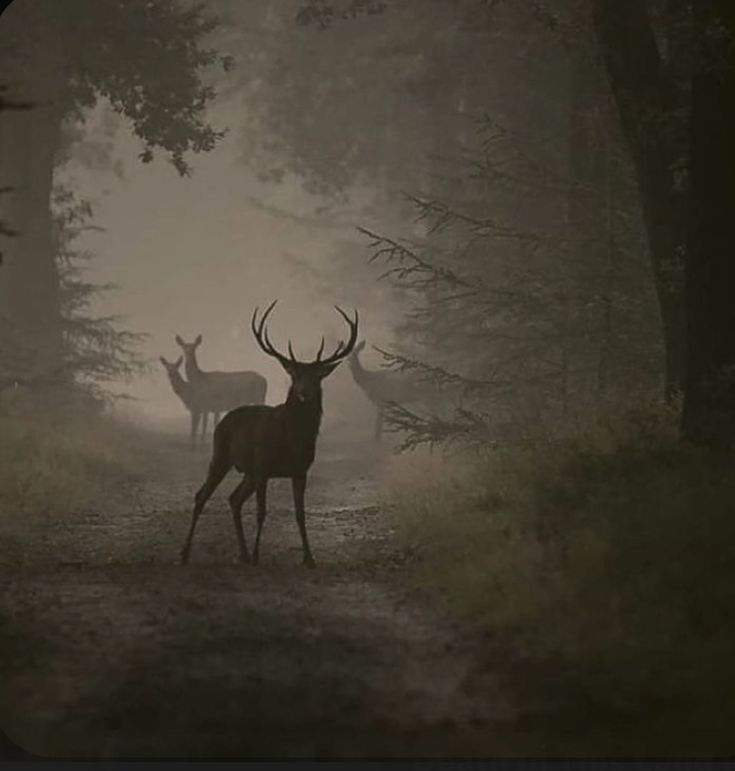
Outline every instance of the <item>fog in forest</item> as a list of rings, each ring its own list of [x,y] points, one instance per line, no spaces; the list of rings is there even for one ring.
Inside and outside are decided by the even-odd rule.
[[[0,15],[0,582],[0,759],[647,757],[732,757],[734,613],[735,313],[731,223],[735,202],[735,3],[723,0],[13,0]]]
[[[95,206],[95,224],[104,230],[85,233],[79,245],[95,254],[91,277],[97,282],[114,284],[116,289],[95,304],[96,313],[121,315],[127,328],[148,335],[138,350],[149,362],[149,370],[130,381],[114,382],[113,389],[136,400],[119,403],[116,408],[131,419],[187,430],[186,414],[170,387],[158,356],[174,360],[182,353],[173,338],[177,333],[187,341],[203,334],[200,364],[206,370],[257,370],[269,379],[268,403],[277,404],[285,398],[288,378],[279,366],[259,351],[249,328],[252,312],[278,298],[278,310],[272,321],[273,336],[284,348],[289,337],[302,358],[313,359],[322,335],[335,344],[343,331],[333,305],[362,311],[361,334],[384,348],[391,342],[391,309],[377,297],[368,306],[361,305],[381,271],[367,267],[365,244],[356,239],[357,222],[340,215],[341,224],[332,224],[328,216],[312,214],[324,201],[306,192],[296,178],[277,186],[261,183],[246,162],[237,134],[243,108],[231,103],[211,110],[213,125],[234,127],[212,152],[193,159],[191,177],[182,180],[170,164],[161,158],[146,166],[138,163],[139,143],[132,139],[123,122],[110,139],[110,151],[117,173],[95,171],[71,161],[59,177]],[[330,381],[330,419],[336,414],[332,400],[351,412],[357,430],[365,430],[366,401],[345,370]],[[329,260],[336,248],[345,251],[352,262],[353,275],[362,277],[364,288],[354,280],[344,285],[335,276]],[[111,114],[104,104],[87,119],[93,125]]]

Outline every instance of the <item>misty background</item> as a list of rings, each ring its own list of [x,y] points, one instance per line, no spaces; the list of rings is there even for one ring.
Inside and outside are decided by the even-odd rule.
[[[0,20],[0,580],[9,587],[0,605],[0,723],[40,755],[77,757],[642,756],[733,756],[735,474],[735,264],[732,246],[735,172],[735,2],[719,0],[14,0]],[[345,339],[348,327],[333,306],[359,310],[361,346],[324,383],[324,416],[303,510],[296,484],[273,480],[262,564],[245,566],[253,525],[263,526],[262,498],[247,501],[244,535],[226,481],[212,498],[195,538],[192,566],[185,565],[213,435],[197,445],[186,410],[158,359],[181,356],[175,337],[204,339],[197,352],[202,370],[256,370],[268,379],[267,405],[282,403],[290,383],[284,369],[254,343],[249,319],[276,299],[268,330],[276,346],[307,360]],[[290,406],[279,412],[245,410],[227,421],[246,442],[248,417],[277,414],[301,428]],[[212,391],[203,378],[189,390],[192,425]],[[279,449],[312,433],[284,430],[268,442]],[[295,551],[306,557],[306,518],[317,570],[303,570]],[[310,445],[287,449],[311,463]]]

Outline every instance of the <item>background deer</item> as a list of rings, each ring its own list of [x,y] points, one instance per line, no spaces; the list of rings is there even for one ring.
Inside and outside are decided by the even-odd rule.
[[[381,439],[385,405],[389,402],[404,404],[418,400],[428,392],[426,385],[418,381],[415,376],[386,369],[382,370],[369,370],[364,368],[359,358],[359,353],[365,348],[365,341],[361,341],[354,349],[348,360],[351,373],[355,382],[363,391],[376,408],[376,416],[374,434],[376,441]]]
[[[183,350],[187,380],[194,390],[198,404],[201,408],[204,420],[202,440],[206,431],[207,413],[214,413],[214,425],[218,423],[220,414],[240,406],[250,404],[259,405],[265,402],[267,390],[267,380],[257,372],[249,371],[226,372],[220,371],[202,371],[198,364],[196,351],[203,340],[200,333],[192,343],[186,342],[176,334],[175,341]]]
[[[197,398],[196,389],[181,376],[180,368],[183,361],[183,355],[175,362],[169,362],[163,357],[159,358],[167,373],[170,384],[174,392],[180,399],[190,414],[191,420],[191,443],[193,447],[196,443],[197,431],[201,420],[202,431],[199,439],[203,444],[208,418],[208,413],[202,405],[201,400]]]
[[[266,497],[268,481],[272,478],[291,478],[295,513],[301,537],[304,563],[312,567],[314,562],[309,546],[305,522],[304,500],[308,471],[313,462],[322,413],[322,382],[351,352],[357,339],[358,313],[353,322],[342,309],[336,308],[350,327],[348,343],[340,342],[331,356],[323,360],[324,337],[314,362],[301,362],[296,360],[289,340],[288,346],[289,358],[278,352],[269,340],[265,322],[275,305],[275,300],[266,310],[257,325],[257,307],[251,321],[252,331],[261,349],[279,362],[291,380],[286,402],[277,406],[244,406],[229,412],[215,428],[212,458],[206,480],[196,495],[191,524],[181,555],[182,564],[187,562],[197,521],[206,502],[232,467],[245,475],[229,498],[241,561],[249,562],[249,555],[243,532],[241,511],[245,502],[255,491],[257,499],[257,531],[252,560],[257,564],[262,529],[266,516]]]

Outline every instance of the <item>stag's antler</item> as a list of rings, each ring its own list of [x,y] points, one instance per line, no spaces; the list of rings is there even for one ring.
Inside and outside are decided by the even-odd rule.
[[[354,321],[339,307],[335,307],[345,320],[350,328],[350,336],[347,343],[340,341],[332,355],[322,360],[325,342],[323,337],[315,360],[311,362],[299,362],[295,357],[290,339],[288,343],[288,350],[290,358],[288,358],[278,351],[269,339],[266,320],[278,301],[274,300],[263,313],[258,323],[256,321],[259,308],[255,308],[251,321],[251,328],[256,340],[263,351],[276,359],[285,366],[291,363],[300,364],[331,364],[339,361],[349,355],[357,340],[359,315],[356,309]]]
[[[323,338],[317,358],[314,363],[329,364],[339,361],[349,355],[353,349],[357,340],[359,316],[356,309],[354,321],[338,306],[335,306],[336,309],[345,320],[350,328],[350,336],[346,344],[340,341],[332,355],[323,360],[320,358],[323,348],[324,342]]]

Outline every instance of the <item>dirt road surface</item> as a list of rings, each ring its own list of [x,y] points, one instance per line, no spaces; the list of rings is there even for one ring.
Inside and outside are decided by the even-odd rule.
[[[208,464],[208,451],[191,452],[180,438],[166,437],[152,450],[148,478],[122,485],[92,510],[71,512],[61,518],[14,521],[0,525],[0,726],[18,745],[41,756],[89,758],[450,757],[504,754],[502,726],[512,708],[490,689],[472,689],[472,649],[462,630],[410,584],[387,517],[379,506],[381,469],[386,457],[368,445],[340,447],[321,442],[307,492],[308,525],[317,568],[310,571],[301,564],[300,544],[287,481],[272,482],[259,567],[237,565],[235,538],[226,497],[238,482],[233,474],[224,481],[202,516],[188,567],[178,565],[178,553],[188,525],[192,498]],[[252,499],[246,506],[246,534],[252,547],[254,519]]]

